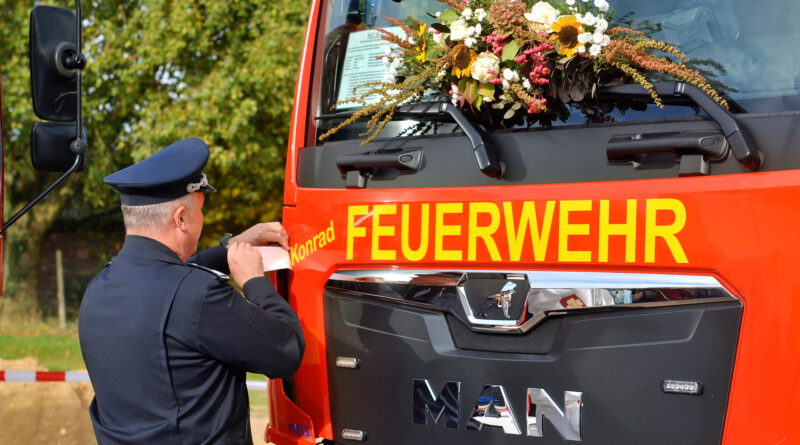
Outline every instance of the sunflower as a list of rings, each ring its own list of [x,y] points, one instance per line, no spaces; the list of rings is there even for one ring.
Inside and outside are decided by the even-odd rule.
[[[427,28],[427,24],[421,23],[418,32],[418,38],[420,41],[420,45],[414,49],[419,53],[415,58],[424,64],[426,62],[426,58],[427,44],[425,37],[426,37],[425,33]]]
[[[453,63],[452,74],[459,78],[471,76],[471,69],[473,64],[477,59],[477,53],[473,50],[464,47],[453,56]]]
[[[580,34],[584,33],[584,29],[575,16],[561,16],[552,26],[554,33],[549,39],[557,41],[557,47],[558,53],[569,58],[573,57],[580,47],[585,46],[577,40]]]

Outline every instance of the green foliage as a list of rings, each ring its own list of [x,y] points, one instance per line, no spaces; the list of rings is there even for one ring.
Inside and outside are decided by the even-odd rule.
[[[84,75],[84,115],[90,143],[90,165],[86,172],[77,175],[8,231],[6,264],[6,294],[31,293],[28,283],[44,233],[66,212],[74,219],[102,213],[118,206],[118,197],[101,179],[109,173],[144,158],[172,142],[185,137],[200,137],[211,145],[211,158],[205,173],[220,192],[207,201],[205,234],[212,240],[224,231],[236,231],[259,221],[277,219],[280,214],[285,153],[295,81],[309,2],[293,0],[232,0],[223,2],[210,0],[97,0],[84,2],[84,50],[89,60]],[[35,120],[30,103],[27,52],[28,12],[35,2],[30,0],[0,0],[0,55],[2,59],[3,117],[6,146],[6,218],[52,181],[54,176],[34,173],[28,160],[30,128]],[[73,1],[53,0],[47,4],[73,7]]]
[[[9,360],[19,359],[29,357],[35,357],[37,361],[49,370],[60,371],[79,370],[85,367],[80,350],[78,338],[61,335],[14,336],[8,335],[0,335],[0,357]]]

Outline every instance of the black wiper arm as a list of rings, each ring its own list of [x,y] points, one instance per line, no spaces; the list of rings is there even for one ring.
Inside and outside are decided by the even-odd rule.
[[[677,81],[653,83],[656,93],[668,103],[674,100],[681,101],[689,99],[703,110],[718,124],[731,147],[732,152],[740,164],[752,171],[758,170],[764,162],[763,154],[754,147],[749,138],[743,131],[732,114],[699,88],[694,85]],[[622,99],[649,98],[650,94],[645,88],[638,84],[626,84],[620,86],[600,89],[597,96],[602,99],[613,99],[618,98]]]
[[[494,148],[487,144],[479,130],[470,122],[456,106],[446,102],[427,102],[414,104],[398,106],[395,116],[399,117],[406,116],[424,116],[449,115],[461,129],[469,139],[480,170],[487,176],[498,179],[502,178],[505,172],[505,165],[498,157]],[[327,120],[351,117],[357,110],[316,116],[316,120]]]

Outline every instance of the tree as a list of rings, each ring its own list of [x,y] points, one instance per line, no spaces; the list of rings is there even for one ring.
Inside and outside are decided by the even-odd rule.
[[[101,181],[105,175],[141,159],[176,140],[191,136],[203,138],[211,147],[211,161],[206,169],[210,182],[221,190],[209,200],[206,210],[206,234],[211,238],[223,230],[236,230],[260,220],[277,219],[281,208],[283,171],[290,113],[308,3],[294,0],[232,0],[224,2],[209,0],[99,0],[84,4],[84,50],[90,62],[84,73],[85,124],[89,132],[90,168],[70,180],[16,223],[7,233],[5,265],[5,293],[35,311],[36,270],[43,237],[64,212],[86,216],[96,215],[118,206],[118,195]],[[27,19],[32,0],[0,0],[0,54],[5,62],[2,69],[4,131],[6,139],[6,218],[26,203],[54,177],[33,172],[28,161],[28,135],[35,118],[30,105],[27,66]],[[72,7],[72,2],[58,1],[57,5]]]

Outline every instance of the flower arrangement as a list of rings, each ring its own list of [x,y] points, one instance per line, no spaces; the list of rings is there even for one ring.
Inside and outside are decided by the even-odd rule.
[[[387,67],[389,79],[360,85],[354,89],[356,95],[335,105],[356,105],[362,107],[344,121],[320,136],[320,141],[359,119],[370,117],[363,145],[376,138],[393,117],[400,105],[420,101],[432,94],[451,101],[488,126],[508,126],[549,122],[569,115],[568,103],[580,103],[592,97],[597,88],[618,85],[632,81],[640,84],[649,92],[656,106],[664,106],[646,75],[659,73],[697,86],[726,108],[727,103],[701,72],[689,66],[679,49],[667,43],[648,38],[646,33],[623,21],[614,23],[614,13],[607,0],[438,0],[451,8],[431,16],[436,21],[429,25],[419,20],[409,20],[409,24],[390,17],[385,19],[404,30],[405,37],[379,28],[382,39],[389,43],[383,61]]]

